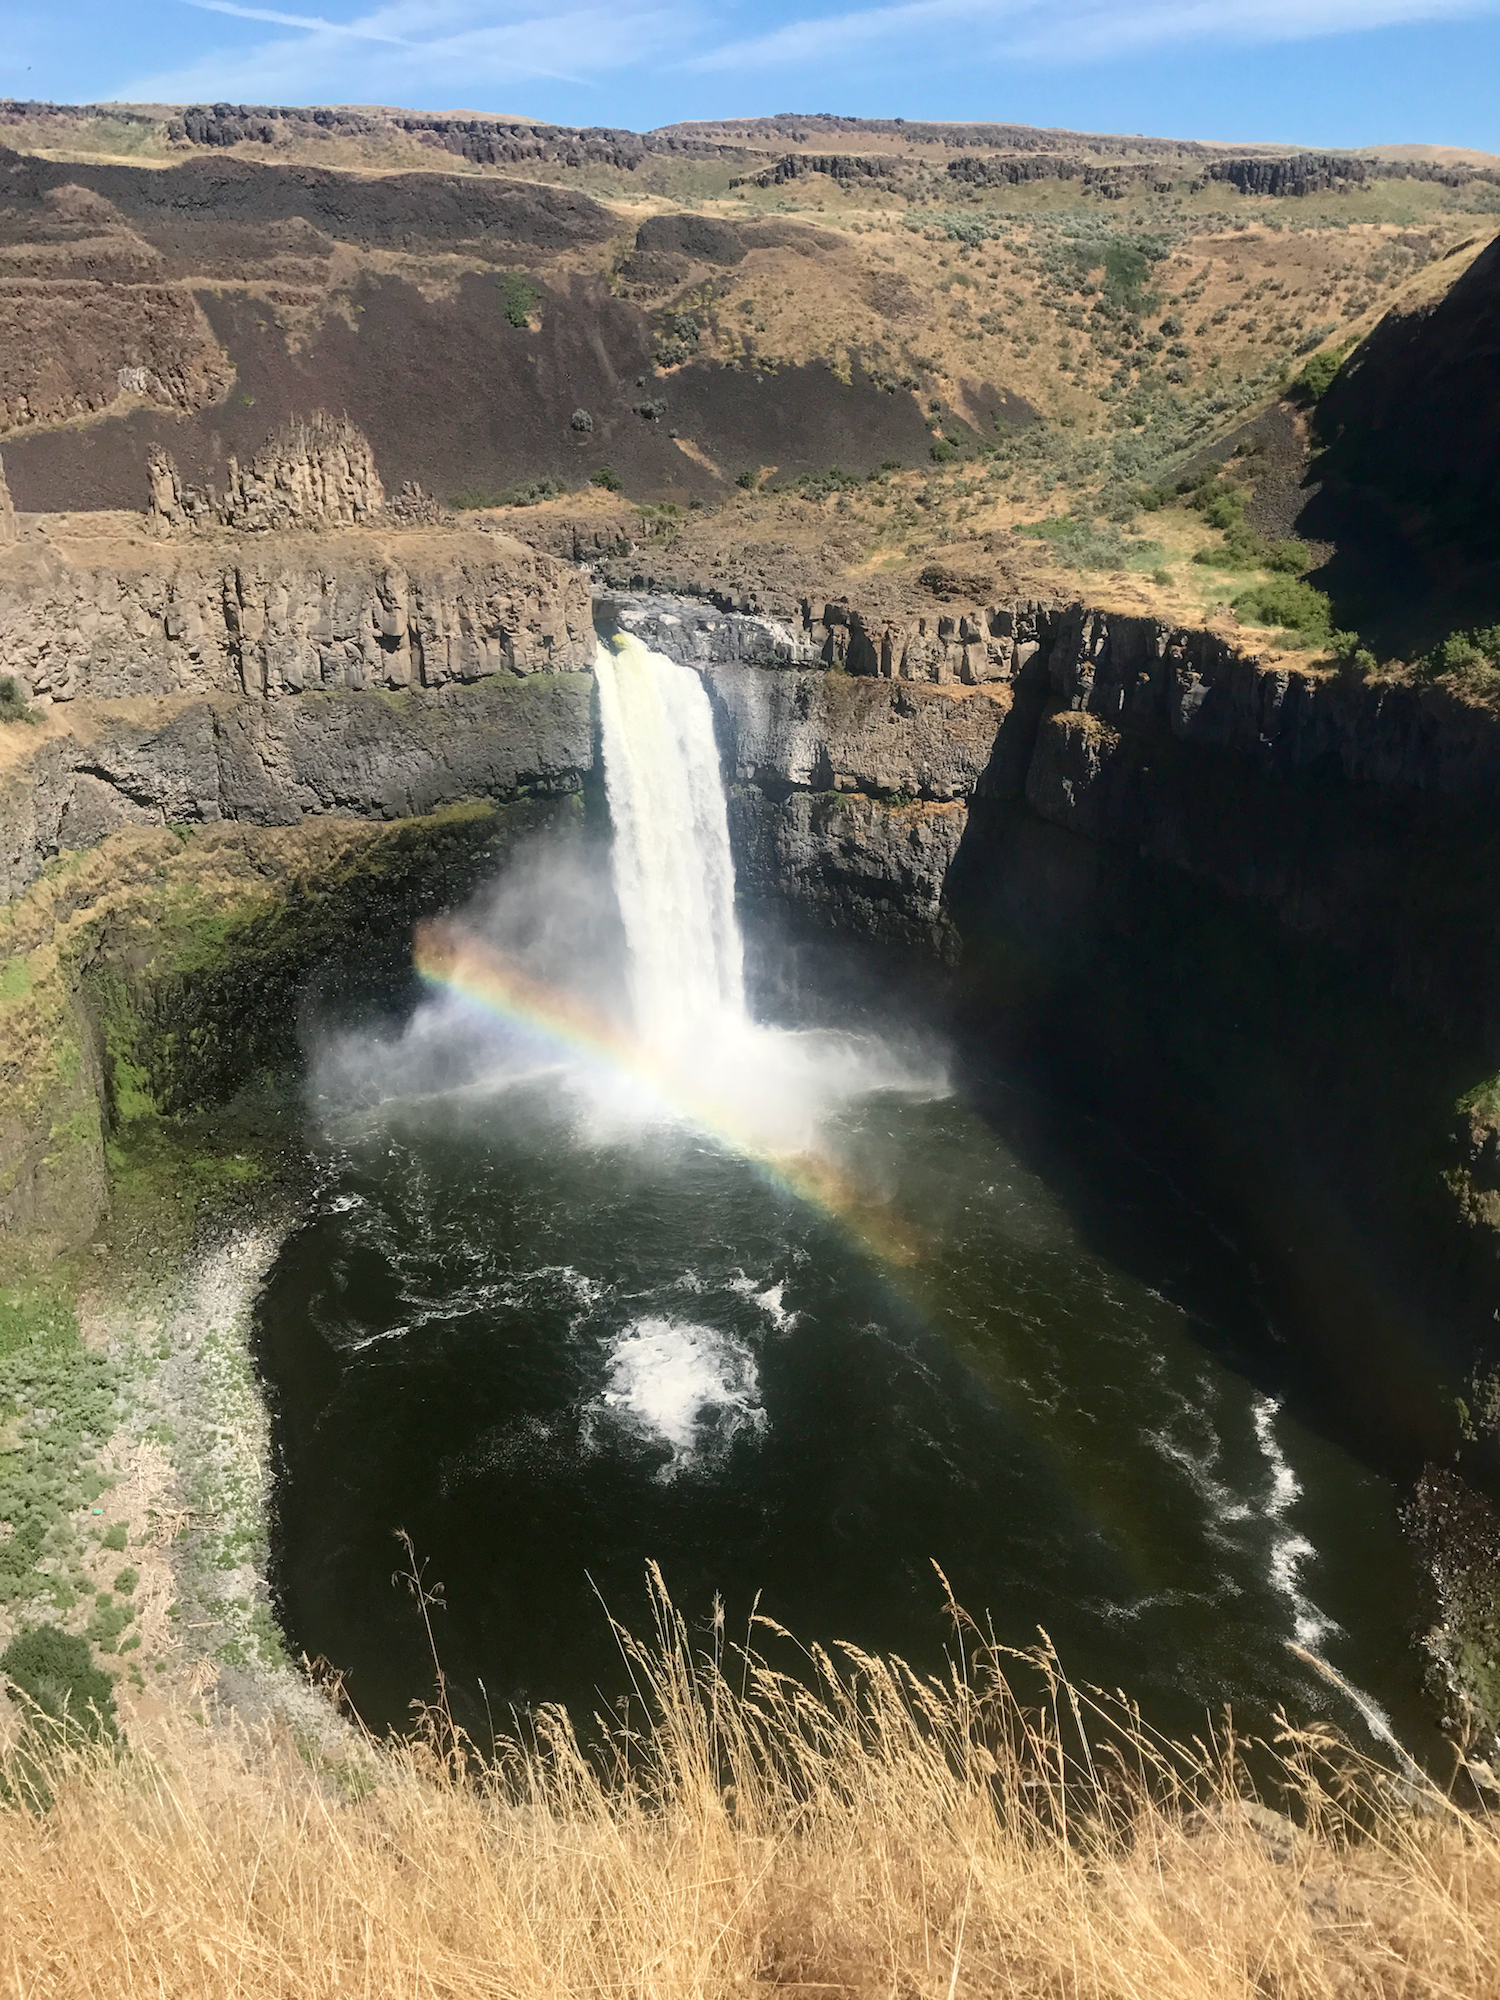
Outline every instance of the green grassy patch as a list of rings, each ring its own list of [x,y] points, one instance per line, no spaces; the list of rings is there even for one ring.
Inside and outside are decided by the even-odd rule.
[[[109,1360],[83,1344],[72,1305],[57,1291],[36,1287],[0,1291],[0,1520],[10,1531],[0,1536],[0,1604],[61,1596],[78,1555],[72,1513],[104,1489],[95,1467],[98,1452],[112,1431],[118,1383]]]
[[[505,316],[510,325],[519,329],[528,329],[541,294],[534,285],[523,273],[505,273],[500,279]]]
[[[29,960],[22,955],[0,964],[0,1005],[24,998],[31,993],[33,981]]]
[[[1162,544],[1148,539],[1127,539],[1116,525],[1062,514],[1020,527],[1017,532],[1050,543],[1060,560],[1071,568],[1085,572],[1119,570],[1154,571],[1164,554]]]
[[[1330,604],[1326,595],[1299,578],[1282,575],[1252,586],[1232,599],[1232,607],[1238,616],[1260,626],[1281,628],[1303,646],[1326,646],[1334,642]]]

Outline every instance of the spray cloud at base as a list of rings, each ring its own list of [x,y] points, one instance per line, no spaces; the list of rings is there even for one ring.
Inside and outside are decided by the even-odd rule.
[[[537,842],[458,918],[418,929],[413,960],[430,993],[396,1033],[349,1033],[324,1042],[314,1065],[314,1091],[328,1115],[458,1088],[499,1099],[517,1083],[550,1077],[550,1109],[595,1144],[657,1139],[684,1125],[754,1162],[794,1194],[846,1222],[882,1257],[900,1263],[910,1253],[881,1195],[838,1150],[832,1129],[850,1101],[884,1091],[929,1097],[947,1092],[947,1076],[935,1048],[826,1029],[801,1029],[756,1022],[749,1012],[724,792],[708,697],[697,674],[622,633],[598,653],[596,671],[611,837],[555,837]]]

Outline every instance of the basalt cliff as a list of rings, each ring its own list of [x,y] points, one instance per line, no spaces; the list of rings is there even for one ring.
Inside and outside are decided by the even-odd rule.
[[[1268,951],[1322,954],[1451,1056],[1438,1089],[1480,1081],[1494,1036],[1494,925],[1483,890],[1500,718],[1444,688],[1291,664],[1221,632],[1045,597],[1007,598],[940,571],[922,583],[851,585],[839,597],[693,598],[619,588],[635,558],[616,559],[613,585],[495,532],[413,525],[375,514],[365,527],[178,527],[163,540],[158,507],[144,518],[28,519],[1,557],[0,654],[26,711],[6,731],[1,860],[18,962],[93,920],[63,886],[82,854],[130,842],[132,853],[192,852],[196,830],[229,829],[247,854],[268,829],[375,823],[387,826],[476,805],[584,799],[596,769],[589,673],[596,627],[614,624],[699,667],[716,704],[744,897],[955,966],[998,957],[1025,968],[1033,1005],[1068,1011],[1091,967],[1138,948],[1174,885],[1258,928]],[[7,1215],[82,1235],[105,1199],[98,1161],[111,1116],[104,1031],[79,1020],[92,1055],[57,1087],[76,1095],[85,1072],[104,1090],[84,1174],[94,1205],[78,1203],[76,1151],[20,1042],[12,1044],[5,1162]],[[1494,1145],[1482,1108],[1426,1132],[1450,1160],[1468,1220],[1485,1235]],[[77,994],[89,948],[70,942]]]

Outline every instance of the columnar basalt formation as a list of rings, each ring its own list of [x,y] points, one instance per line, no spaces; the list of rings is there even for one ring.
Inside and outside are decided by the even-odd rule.
[[[951,949],[947,901],[958,850],[983,875],[989,834],[970,829],[976,806],[1028,815],[1074,836],[1162,865],[1272,914],[1291,933],[1351,952],[1380,989],[1420,1006],[1446,1032],[1488,1036],[1491,982],[1475,976],[1476,955],[1500,960],[1500,936],[1478,905],[1467,933],[1452,914],[1476,888],[1468,855],[1483,844],[1475,815],[1500,787],[1500,715],[1444,688],[1394,678],[1365,680],[1259,653],[1227,634],[1074,605],[1031,602],[862,611],[856,603],[807,601],[790,617],[656,601],[611,603],[610,614],[674,656],[699,663],[716,699],[750,886],[875,935],[908,938],[925,925],[929,941]],[[1435,853],[1452,852],[1441,898],[1434,900],[1430,875]],[[886,850],[901,857],[895,876],[881,881]]]
[[[157,446],[148,451],[148,525],[154,536],[164,537],[186,527],[217,525],[249,533],[368,524],[384,507],[384,492],[369,442],[353,424],[320,411],[308,420],[283,427],[243,469],[232,457],[224,498],[185,487],[173,459]]]
[[[318,536],[203,534],[160,552],[123,538],[113,561],[55,534],[44,544],[17,546],[0,581],[0,670],[15,676],[27,698],[43,706],[77,700],[231,692],[262,698],[320,690],[443,686],[493,675],[580,670],[589,664],[594,644],[588,593],[578,573],[496,534],[426,529],[378,532],[349,528]]]

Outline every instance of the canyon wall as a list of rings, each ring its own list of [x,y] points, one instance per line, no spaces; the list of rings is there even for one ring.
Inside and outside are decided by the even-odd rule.
[[[909,930],[913,916],[942,932],[948,875],[977,806],[1021,803],[1040,821],[1195,878],[1232,898],[1261,906],[1290,931],[1350,951],[1386,985],[1451,1028],[1486,1034],[1498,935],[1484,890],[1492,845],[1486,809],[1500,788],[1500,714],[1439,686],[1358,677],[1262,655],[1220,633],[1068,604],[959,605],[869,618],[847,600],[759,614],[622,598],[605,609],[661,649],[699,665],[714,695],[753,881],[814,906],[849,857],[848,815],[858,800],[879,811],[855,845],[903,855],[914,897],[880,892],[859,927]],[[1471,897],[1472,928],[1459,914]]]
[[[1262,658],[1233,637],[1075,605],[889,605],[873,611],[843,600],[733,611],[619,601],[612,614],[680,657],[699,660],[716,703],[743,894],[778,920],[806,920],[948,959],[979,1037],[1042,1067],[1054,1087],[1160,1144],[1282,1283],[1289,1315],[1320,1330],[1331,1423],[1354,1407],[1405,1473],[1452,1449],[1451,1414],[1392,1392],[1412,1340],[1430,1341],[1463,1380],[1500,1282],[1500,916],[1492,893],[1500,855],[1491,802],[1500,788],[1500,714],[1439,688]]]
[[[864,597],[702,601],[626,595],[599,599],[597,611],[704,673],[725,759],[742,893],[852,933],[969,962],[1003,932],[1015,958],[1077,966],[1141,933],[1167,882],[1184,882],[1212,908],[1249,912],[1292,946],[1334,953],[1453,1056],[1442,1083],[1447,1105],[1500,1067],[1492,996],[1500,987],[1488,802],[1500,781],[1500,718],[1439,688],[1351,677],[1258,654],[1232,636],[1062,603],[987,601],[959,579],[929,578],[926,591],[873,585]],[[184,517],[154,540],[137,517],[96,517],[90,536],[26,517],[0,558],[0,670],[19,684],[30,718],[0,728],[0,897],[24,898],[52,862],[150,829],[406,820],[461,803],[578,794],[595,763],[589,680],[593,608],[579,571],[482,531],[390,526],[241,531]],[[1465,1111],[1469,1160],[1449,1161],[1476,1216],[1488,1214],[1484,1163],[1500,1151],[1488,1110]],[[28,1158],[57,1104],[41,1093],[2,1149]]]
[[[0,551],[0,673],[14,688],[0,721],[0,1232],[27,1232],[43,1250],[86,1237],[109,1198],[103,1150],[120,1105],[149,1092],[169,1104],[176,1052],[190,1049],[201,1076],[233,1087],[268,1028],[294,1035],[301,979],[315,978],[332,939],[373,964],[394,932],[468,888],[497,858],[495,827],[577,796],[594,762],[589,594],[578,572],[493,534],[396,526],[233,530],[186,516],[165,521],[101,517],[79,534],[66,519],[25,517]],[[328,513],[327,479],[237,483],[226,504],[280,523],[288,493],[301,515]],[[166,1069],[145,1082],[131,1023],[144,1007]],[[222,961],[217,1012],[182,983],[188,965],[200,983]],[[363,939],[342,936],[345,915],[363,909],[374,928]],[[229,964],[240,950],[262,983],[242,985]]]
[[[319,534],[210,532],[156,546],[140,532],[139,516],[111,516],[116,531],[74,535],[44,526],[15,538],[0,565],[0,669],[16,678],[28,700],[42,703],[215,692],[263,696],[373,687],[432,688],[494,674],[578,670],[591,658],[593,639],[588,591],[578,573],[500,535],[451,529],[340,529]]]
[[[8,771],[0,801],[0,896],[15,897],[60,850],[87,848],[120,826],[244,819],[270,826],[320,812],[395,818],[468,797],[502,797],[521,788],[576,788],[592,757],[587,695],[573,678],[588,666],[594,644],[587,591],[578,573],[495,535],[431,530],[349,530],[318,534],[196,534],[164,547],[125,532],[69,542],[58,532],[18,539],[0,562],[0,666],[29,704],[27,724],[9,724],[1,751]]]

